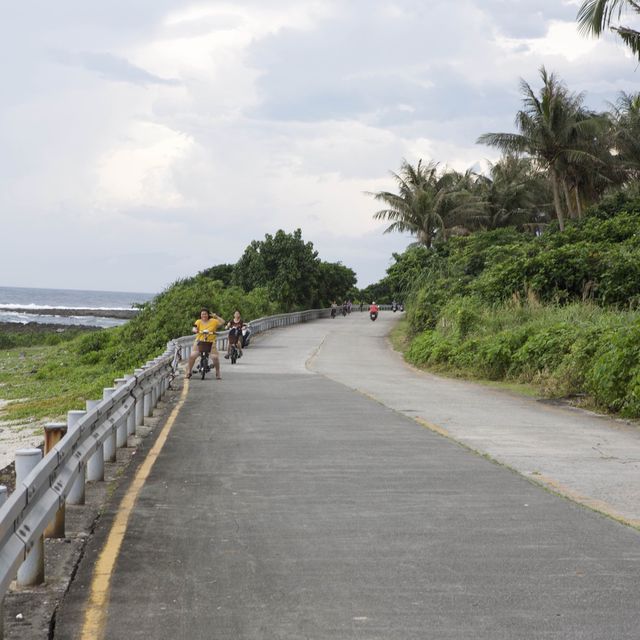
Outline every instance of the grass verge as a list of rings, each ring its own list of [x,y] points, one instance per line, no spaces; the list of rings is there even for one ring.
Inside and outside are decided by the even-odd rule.
[[[491,380],[475,375],[471,372],[452,366],[437,364],[431,365],[410,363],[417,368],[439,376],[472,381],[498,390],[504,391],[531,398],[541,398],[546,397],[543,388],[534,384],[509,381],[501,381]],[[403,317],[394,327],[389,335],[389,339],[393,348],[404,356],[409,349],[412,343],[409,332],[410,327],[407,319]]]
[[[56,420],[65,416],[67,411],[74,409],[83,409],[87,399],[97,399],[102,397],[103,389],[112,386],[115,378],[124,373],[101,364],[83,364],[75,348],[75,339],[53,345],[43,344],[35,346],[23,346],[0,350],[0,398],[8,402],[4,407],[0,417],[3,421]]]

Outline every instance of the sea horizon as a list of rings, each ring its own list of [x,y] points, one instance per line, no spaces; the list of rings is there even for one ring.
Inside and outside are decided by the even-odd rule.
[[[78,289],[62,289],[0,286],[0,322],[25,324],[32,322],[41,324],[80,325],[107,327],[123,324],[125,320],[102,317],[100,312],[111,310],[129,310],[152,299],[156,294],[144,292],[132,292]],[[77,316],[29,313],[29,309],[72,309],[95,310],[96,314],[88,316]]]

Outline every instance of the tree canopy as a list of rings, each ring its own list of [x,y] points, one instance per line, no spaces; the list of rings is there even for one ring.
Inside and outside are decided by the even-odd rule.
[[[232,281],[248,292],[259,286],[266,288],[270,297],[283,311],[328,306],[330,299],[346,297],[356,282],[355,272],[339,263],[328,263],[321,261],[311,242],[303,242],[301,229],[297,229],[291,234],[278,230],[275,235],[267,234],[264,240],[251,242],[234,268]]]

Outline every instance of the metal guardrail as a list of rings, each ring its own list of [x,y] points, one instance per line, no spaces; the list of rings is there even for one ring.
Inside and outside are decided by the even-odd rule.
[[[154,407],[167,389],[181,359],[187,359],[194,344],[194,335],[173,339],[163,354],[125,378],[116,381],[116,387],[105,390],[104,400],[87,402],[92,408],[85,412],[70,412],[67,434],[22,478],[17,478],[15,489],[0,508],[0,602],[9,587],[21,567],[30,556],[36,556],[45,531],[65,504],[78,504],[77,487],[80,482],[83,497],[86,472],[99,455],[101,461],[115,458],[116,446],[126,446],[127,437],[151,415]],[[253,335],[273,329],[330,317],[330,309],[317,309],[259,318],[248,323]],[[217,348],[222,350],[227,348],[228,332],[220,332],[217,337]],[[43,568],[36,578],[27,578],[24,584],[34,584],[43,577]],[[353,306],[353,312],[358,312],[359,306]],[[379,308],[390,308],[389,304]]]
[[[37,464],[23,479],[18,479],[15,489],[0,509],[0,598],[4,595],[22,563],[38,544],[46,528],[53,520],[59,509],[63,508],[74,484],[80,477],[83,481],[86,465],[93,455],[102,455],[103,447],[110,439],[115,439],[119,429],[136,419],[140,425],[146,409],[147,416],[167,389],[176,364],[177,346],[171,342],[162,356],[150,361],[89,411],[84,413],[68,430],[66,434]]]
[[[247,323],[251,331],[252,336],[262,333],[271,329],[307,322],[318,319],[330,317],[330,309],[316,309],[277,315],[260,318]],[[195,341],[193,334],[174,339],[174,341],[181,349],[182,358],[188,359],[194,346]],[[216,342],[217,350],[222,351],[227,349],[228,331],[223,332],[218,332]]]

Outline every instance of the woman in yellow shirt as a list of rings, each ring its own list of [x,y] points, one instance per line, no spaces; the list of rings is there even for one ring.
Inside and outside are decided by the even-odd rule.
[[[201,309],[200,318],[195,321],[192,331],[196,334],[196,341],[187,365],[186,378],[190,378],[195,361],[199,357],[201,352],[210,352],[210,357],[214,365],[217,379],[221,380],[220,369],[220,365],[216,343],[216,331],[219,326],[224,325],[225,320],[213,313],[212,315],[207,308]]]

